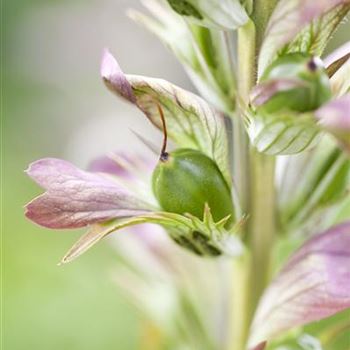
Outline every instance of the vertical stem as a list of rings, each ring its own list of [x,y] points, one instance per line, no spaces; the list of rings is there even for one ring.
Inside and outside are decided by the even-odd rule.
[[[249,93],[255,81],[255,29],[254,24],[250,21],[243,27],[238,30],[238,41],[237,45],[238,57],[237,83],[238,93],[237,109],[238,113],[234,117],[234,133],[233,137],[234,153],[234,178],[237,185],[242,208],[245,213],[249,213],[250,191],[250,164],[249,159],[250,155],[249,144],[243,121],[245,111],[241,108],[248,103]],[[248,334],[251,313],[250,308],[250,274],[251,258],[248,250],[240,259],[233,262],[232,271],[233,278],[231,288],[231,317],[230,336],[228,346],[228,350],[244,350]],[[247,230],[245,236],[249,235]]]
[[[245,236],[249,251],[239,260],[234,262],[233,269],[232,294],[232,316],[231,337],[228,350],[245,350],[251,321],[258,302],[269,279],[271,255],[273,247],[275,232],[275,188],[274,184],[275,164],[274,158],[257,152],[249,147],[243,123],[244,111],[249,101],[249,93],[256,81],[256,63],[257,51],[260,46],[264,29],[276,0],[266,1],[256,0],[253,18],[256,23],[251,21],[238,30],[238,101],[237,105],[240,118],[235,118],[234,143],[236,147],[236,168],[240,166],[243,171],[238,172],[238,182],[244,209],[249,215],[249,222],[246,229]],[[258,34],[255,31],[255,23],[259,28]]]
[[[256,308],[259,300],[269,280],[271,259],[276,231],[275,167],[275,158],[258,152],[252,148],[250,156],[251,178],[250,216],[249,227],[249,245],[252,256],[249,288],[250,294],[250,317],[253,317]],[[266,27],[269,19],[277,3],[277,0],[255,0],[252,18],[256,27],[256,57],[258,57],[259,51],[263,40]]]
[[[237,115],[233,118],[234,128],[234,178],[237,185],[243,212],[247,213],[249,202],[249,194],[250,190],[249,185],[249,143],[246,131],[244,125],[244,112],[241,107],[248,104],[249,97],[249,93],[255,82],[255,28],[253,23],[250,21],[238,30],[238,39],[237,43],[238,59],[237,82],[238,97],[237,100]]]
[[[250,296],[251,316],[252,316],[261,295],[266,286],[269,279],[270,271],[271,255],[273,247],[276,227],[275,210],[275,176],[275,158],[252,150],[251,155],[251,196],[249,230],[249,244],[252,256],[250,292]]]

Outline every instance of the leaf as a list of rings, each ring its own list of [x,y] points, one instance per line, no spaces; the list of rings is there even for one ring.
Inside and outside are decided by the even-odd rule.
[[[162,107],[167,125],[168,135],[176,142],[178,146],[195,149],[201,151],[213,159],[217,164],[228,183],[231,187],[231,182],[228,161],[228,151],[227,138],[223,116],[220,115],[201,98],[170,83],[164,80],[133,75],[124,75],[119,66],[111,54],[106,51],[103,58],[101,69],[101,74],[107,86],[113,92],[138,106],[156,127],[162,130],[162,124],[158,109],[158,104]]]
[[[283,49],[283,51],[290,52],[307,52],[316,56],[321,56],[329,41],[334,33],[349,11],[350,9],[350,4],[341,4],[311,22],[305,29],[300,32],[294,40]]]
[[[248,16],[244,8],[241,4],[239,0],[222,0],[218,1],[196,0],[167,0],[173,10],[187,19],[205,27],[221,30],[233,30],[245,24],[248,20]]]
[[[210,211],[207,207],[203,221],[190,215],[185,216],[173,213],[163,212],[156,212],[125,219],[119,219],[106,223],[93,225],[86,234],[81,237],[73,246],[62,259],[61,263],[67,263],[72,261],[84,253],[106,236],[114,232],[127,227],[145,223],[149,223],[158,224],[171,229],[170,234],[174,240],[185,235],[187,239],[193,239],[192,232],[197,232],[207,239],[210,244],[216,249],[220,250],[226,254],[232,256],[240,255],[243,251],[243,247],[241,242],[236,234],[240,228],[241,222],[227,231],[224,226],[229,218],[226,218],[215,224],[211,216]],[[191,242],[200,250],[201,241]]]
[[[249,344],[252,346],[261,342],[272,339],[294,327],[304,325],[330,316],[350,307],[350,220],[314,237],[301,247],[289,260],[285,266],[266,290],[260,301],[253,321]]]
[[[144,6],[150,11],[153,17],[148,16],[135,10],[131,10],[127,13],[132,19],[147,29],[159,38],[175,55],[178,59],[185,67],[190,78],[202,96],[220,110],[231,113],[234,108],[236,87],[235,84],[235,74],[232,59],[234,55],[233,49],[228,46],[233,40],[230,33],[208,28],[194,24],[189,24],[181,17],[168,8],[165,3],[161,3],[156,0],[143,1]]]
[[[327,138],[323,138],[317,146],[308,153],[304,153],[284,159],[285,163],[281,175],[281,181],[278,193],[280,218],[282,224],[285,228],[289,226],[292,229],[301,225],[307,221],[320,209],[325,209],[344,199],[350,189],[350,161],[332,141]]]
[[[26,173],[41,186],[46,189],[46,192],[26,205],[26,217],[36,223],[45,227],[58,229],[83,227],[97,222],[101,222],[120,217],[125,217],[137,215],[145,213],[151,210],[152,206],[141,200],[113,179],[103,175],[86,172],[63,160],[51,158],[45,158],[37,161],[31,164]]]
[[[317,126],[312,115],[313,114],[295,114],[291,112],[286,112],[283,114],[255,114],[249,117],[247,123],[247,129],[252,144],[256,147],[259,152],[265,153],[271,155],[282,155],[295,154],[305,150],[314,145],[320,130]]]
[[[259,56],[258,73],[259,78],[263,74],[268,65],[273,61],[279,51],[283,49],[285,45],[292,41],[298,33],[302,30],[310,23],[317,18],[321,16],[338,6],[350,4],[350,0],[322,0],[318,1],[312,0],[281,0],[278,3],[270,19],[265,32],[263,41]]]

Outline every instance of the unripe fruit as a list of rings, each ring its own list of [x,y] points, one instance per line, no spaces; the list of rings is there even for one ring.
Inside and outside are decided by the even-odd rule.
[[[153,174],[153,191],[163,210],[170,212],[181,214],[188,213],[202,219],[205,205],[207,202],[214,220],[218,221],[229,215],[233,216],[234,211],[232,202],[230,189],[220,170],[214,161],[200,151],[189,149],[179,149],[169,153],[163,153],[157,166]]]
[[[319,59],[306,54],[298,53],[293,53],[282,56],[275,60],[265,72],[260,81],[262,83],[266,83],[270,81],[281,79],[288,79],[296,82],[298,86],[285,90],[277,92],[265,103],[257,109],[262,112],[273,113],[287,109],[298,112],[305,112],[317,109],[331,98],[331,93],[329,79],[326,70]]]

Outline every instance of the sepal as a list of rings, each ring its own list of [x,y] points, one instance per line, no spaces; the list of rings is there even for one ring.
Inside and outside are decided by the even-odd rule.
[[[80,256],[105,237],[112,233],[124,228],[146,223],[158,224],[164,227],[168,230],[170,236],[176,243],[198,255],[205,256],[219,256],[223,254],[230,256],[237,256],[242,254],[244,248],[238,234],[243,223],[243,219],[228,230],[224,227],[229,217],[223,219],[215,223],[211,215],[209,207],[206,206],[203,221],[191,215],[182,215],[166,212],[155,212],[126,219],[120,219],[102,224],[93,225],[72,247],[63,258],[61,263],[68,263]]]

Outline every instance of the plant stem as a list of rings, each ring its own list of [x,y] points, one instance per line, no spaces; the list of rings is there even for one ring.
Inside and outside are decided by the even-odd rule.
[[[243,27],[238,30],[238,41],[237,45],[238,57],[237,84],[238,93],[237,104],[237,109],[238,113],[233,117],[234,127],[233,141],[234,151],[234,178],[237,186],[240,199],[240,203],[244,213],[248,213],[249,209],[250,195],[250,164],[249,160],[250,154],[248,138],[244,126],[244,106],[248,104],[249,93],[255,81],[255,29],[254,24],[250,21]],[[228,345],[228,350],[244,350],[248,334],[250,320],[249,289],[250,282],[251,260],[248,250],[240,259],[234,260],[232,268],[231,303],[231,318],[230,335]],[[247,226],[244,235],[248,236]]]
[[[269,280],[271,256],[273,248],[275,232],[275,187],[274,183],[275,161],[272,157],[259,153],[255,150],[250,149],[243,123],[244,113],[249,101],[249,93],[256,82],[257,62],[256,64],[257,51],[261,44],[263,31],[276,1],[266,1],[256,0],[253,14],[254,24],[252,20],[238,30],[238,101],[237,105],[239,118],[235,118],[234,131],[235,161],[236,176],[238,176],[239,192],[244,210],[249,216],[249,221],[245,231],[245,239],[249,249],[241,259],[234,262],[233,269],[232,292],[232,317],[231,336],[228,350],[245,350],[251,321],[260,298]],[[256,24],[260,28],[257,34],[255,30]]]
[[[238,113],[234,116],[233,121],[234,127],[233,131],[234,145],[234,178],[238,189],[242,210],[246,213],[248,209],[250,187],[249,189],[249,142],[244,124],[244,119],[245,115],[242,106],[247,105],[249,98],[249,93],[255,81],[255,28],[253,23],[250,21],[238,30],[238,39],[237,43],[238,59],[237,82],[237,89],[238,93],[237,102],[237,109]]]
[[[249,244],[252,256],[250,291],[250,297],[251,317],[265,288],[269,279],[270,273],[271,254],[273,249],[276,226],[275,185],[275,159],[272,157],[253,150],[251,152],[251,188],[251,195],[249,229]]]

